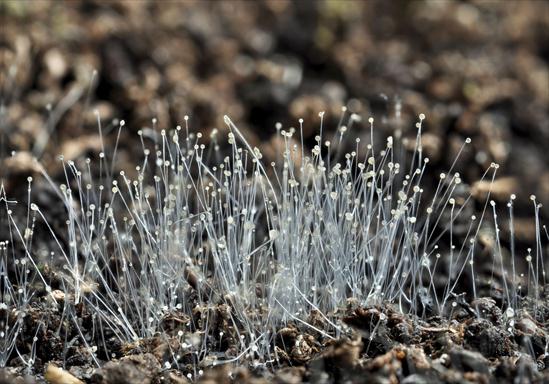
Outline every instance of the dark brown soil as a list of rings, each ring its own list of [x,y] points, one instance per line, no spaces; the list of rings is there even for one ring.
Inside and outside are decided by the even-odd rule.
[[[42,181],[32,157],[37,157],[55,181],[64,177],[56,157],[62,152],[67,160],[98,156],[101,149],[94,110],[98,110],[104,122],[123,118],[127,124],[120,137],[118,169],[135,169],[136,132],[156,118],[158,127],[175,127],[189,114],[192,128],[206,133],[224,127],[223,116],[229,114],[253,145],[262,146],[268,162],[277,155],[276,122],[297,126],[298,118],[304,118],[305,143],[314,143],[319,111],[326,111],[326,129],[337,126],[342,105],[365,118],[354,126],[349,136],[369,137],[368,115],[375,116],[380,139],[397,129],[406,137],[415,137],[414,124],[419,113],[427,115],[422,143],[431,160],[429,179],[434,183],[438,174],[451,166],[465,137],[472,137],[472,149],[462,154],[456,166],[466,184],[464,194],[471,193],[481,208],[488,186],[477,181],[492,161],[501,165],[490,198],[505,203],[511,193],[517,194],[515,223],[516,249],[523,249],[537,240],[530,194],[542,202],[541,222],[549,215],[549,1],[260,1],[44,1],[7,0],[0,3],[0,129],[0,176],[8,198],[26,195],[27,175],[35,176],[34,199],[49,210],[45,213],[62,241],[62,208]],[[456,383],[549,382],[549,286],[538,304],[522,298],[524,310],[516,314],[512,331],[507,329],[498,280],[491,283],[493,269],[485,269],[476,303],[464,298],[448,317],[436,318],[425,301],[423,319],[403,315],[393,306],[361,308],[350,303],[341,317],[353,329],[352,336],[331,342],[301,329],[296,323],[278,331],[275,348],[282,358],[278,367],[204,366],[199,381],[203,383],[324,383],[339,382],[362,383]],[[113,337],[108,340],[113,356],[98,355],[102,368],[98,368],[78,340],[77,328],[59,315],[43,291],[25,321],[21,350],[39,340],[34,368],[27,372],[15,355],[0,374],[0,383],[42,383],[49,364],[63,365],[71,375],[89,383],[186,383],[191,381],[180,371],[159,365],[173,342],[173,332],[192,315],[198,320],[202,313],[176,314],[165,322],[166,334],[132,345],[122,345]],[[80,307],[81,330],[90,331],[90,309]],[[105,139],[112,149],[116,135],[106,133]],[[499,224],[504,234],[510,231],[504,216]],[[44,271],[54,283],[57,269]],[[494,244],[485,243],[483,253],[490,254]],[[394,118],[397,108],[401,108],[401,120]],[[187,365],[194,366],[193,356],[187,356]],[[474,309],[481,308],[482,318],[477,318]],[[6,221],[2,221],[0,231],[6,232]],[[218,312],[221,330],[223,307]]]

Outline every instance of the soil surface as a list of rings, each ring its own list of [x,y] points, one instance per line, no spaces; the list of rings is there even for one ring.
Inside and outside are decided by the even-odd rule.
[[[450,169],[466,137],[473,141],[454,166],[464,180],[462,194],[474,196],[477,210],[484,206],[489,187],[479,179],[492,162],[500,164],[490,197],[504,207],[511,194],[516,194],[514,219],[516,247],[523,256],[536,242],[536,227],[530,194],[538,196],[540,222],[547,222],[549,210],[549,1],[534,1],[147,1],[143,0],[27,1],[6,0],[0,3],[0,79],[1,177],[4,200],[26,199],[29,175],[35,178],[32,200],[45,207],[54,231],[64,231],[60,206],[46,183],[39,181],[41,172],[33,158],[37,158],[54,181],[62,182],[65,174],[57,158],[62,153],[66,161],[97,157],[103,146],[98,134],[96,109],[104,123],[104,145],[112,149],[118,136],[111,121],[124,118],[126,124],[118,139],[117,170],[135,169],[135,150],[140,147],[137,131],[146,127],[169,129],[182,124],[188,114],[191,128],[207,137],[214,128],[226,132],[223,116],[228,114],[251,143],[262,148],[267,162],[275,160],[279,151],[275,123],[296,127],[302,117],[305,143],[312,146],[319,127],[318,111],[326,111],[324,128],[331,131],[338,125],[342,106],[364,118],[352,127],[348,136],[370,138],[368,116],[375,116],[378,140],[398,131],[402,136],[415,139],[417,115],[426,114],[421,141],[430,162],[425,184],[437,185],[439,173]],[[98,356],[100,369],[79,341],[78,329],[91,333],[91,312],[82,305],[79,328],[68,322],[43,291],[36,296],[17,349],[30,355],[30,345],[38,345],[33,369],[25,369],[20,356],[11,355],[0,375],[0,383],[30,383],[48,381],[55,383],[185,383],[197,380],[203,383],[328,383],[337,382],[366,383],[456,383],[549,382],[549,285],[541,286],[540,300],[534,302],[527,296],[519,298],[522,310],[510,316],[503,311],[502,287],[493,288],[493,270],[487,268],[480,281],[477,301],[456,297],[456,307],[445,317],[430,313],[427,302],[421,319],[404,315],[393,305],[361,307],[351,298],[337,316],[350,328],[349,335],[331,342],[292,323],[277,332],[276,345],[281,359],[276,368],[264,364],[240,366],[229,364],[213,368],[206,364],[191,376],[160,364],[171,349],[180,323],[199,323],[204,311],[213,311],[223,330],[223,306],[176,314],[165,321],[166,334],[130,345],[111,345],[113,356]],[[509,222],[501,215],[501,234],[509,234]],[[54,282],[60,270],[42,271]],[[489,239],[482,248],[489,255],[494,248]],[[2,215],[2,238],[10,224]],[[0,310],[2,319],[19,314]],[[181,358],[193,367],[193,355]],[[217,349],[230,350],[219,339]],[[40,228],[35,229],[36,242],[40,242]],[[546,241],[542,250],[549,255]]]

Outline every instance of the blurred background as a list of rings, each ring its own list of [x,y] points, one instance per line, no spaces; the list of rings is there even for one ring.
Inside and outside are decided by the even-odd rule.
[[[138,146],[136,131],[151,124],[152,117],[157,119],[157,129],[172,129],[189,115],[191,128],[207,133],[216,128],[224,131],[223,115],[228,114],[254,145],[262,145],[267,154],[276,152],[275,123],[280,121],[284,127],[297,126],[299,118],[304,118],[304,134],[310,143],[319,127],[318,111],[326,111],[326,129],[336,129],[344,105],[364,118],[353,126],[349,136],[369,136],[368,116],[375,116],[375,131],[416,137],[414,124],[420,112],[426,115],[422,143],[436,171],[449,168],[466,137],[472,137],[473,145],[462,155],[458,168],[466,182],[474,183],[492,162],[500,163],[494,197],[505,202],[513,192],[531,215],[532,209],[528,197],[533,193],[549,207],[549,1],[376,1],[284,1],[154,1],[138,0],[26,1],[2,0],[1,69],[0,74],[3,178],[33,170],[32,157],[37,156],[44,164],[53,164],[56,155],[63,152],[69,159],[100,151],[95,110],[99,113],[107,138],[114,118],[126,120],[120,143],[120,162],[134,168],[132,150]]]

